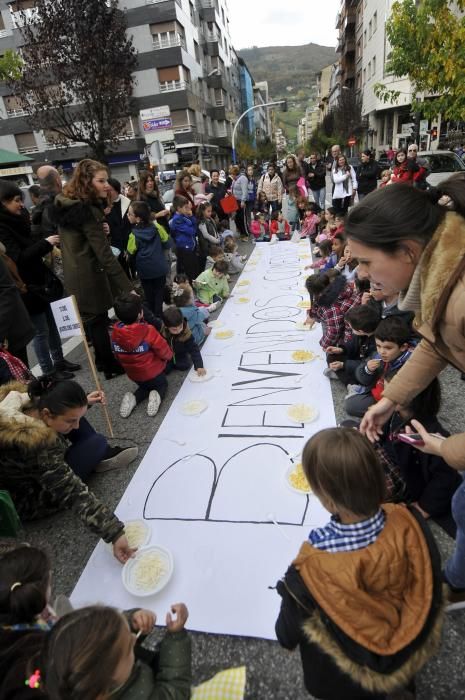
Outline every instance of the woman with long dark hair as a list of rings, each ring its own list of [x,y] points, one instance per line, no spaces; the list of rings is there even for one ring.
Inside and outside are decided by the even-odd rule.
[[[176,177],[175,191],[175,195],[185,197],[191,204],[192,209],[192,213],[195,214],[196,207],[194,199],[196,193],[195,192],[192,186],[192,177],[188,170],[182,170]]]
[[[169,232],[168,219],[169,221],[169,211],[165,205],[154,176],[150,171],[142,171],[139,175],[139,187],[137,200],[147,202],[152,213],[152,217],[156,222],[164,227],[167,232]]]
[[[72,178],[55,200],[55,210],[59,228],[65,284],[68,293],[75,296],[82,318],[85,323],[94,347],[96,363],[107,379],[125,373],[113,356],[108,333],[108,311],[113,305],[114,299],[121,294],[126,294],[133,291],[132,285],[112,251],[108,240],[103,230],[108,189],[108,172],[105,165],[90,159],[85,159],[77,165]]]

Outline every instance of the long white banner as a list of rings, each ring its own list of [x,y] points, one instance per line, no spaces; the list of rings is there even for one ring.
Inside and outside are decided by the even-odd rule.
[[[307,439],[318,430],[336,424],[329,380],[323,376],[324,356],[318,343],[321,332],[301,330],[308,295],[304,286],[310,254],[307,241],[298,243],[258,244],[220,316],[219,321],[202,349],[205,365],[214,376],[209,382],[193,383],[187,377],[115,512],[122,520],[143,518],[152,528],[152,541],[172,551],[175,573],[165,589],[155,596],[143,599],[131,596],[122,585],[121,568],[102,541],[97,545],[72,595],[73,604],[81,605],[98,600],[124,609],[142,605],[164,612],[172,602],[185,601],[190,609],[189,628],[207,632],[274,638],[274,624],[281,601],[274,588],[312,527],[322,526],[329,517],[314,496],[297,493],[289,487],[286,475],[293,459],[295,464]],[[184,416],[186,402],[202,401],[205,410],[197,416]],[[317,410],[317,417],[311,423],[297,422],[301,410]],[[297,404],[294,420],[287,413]]]

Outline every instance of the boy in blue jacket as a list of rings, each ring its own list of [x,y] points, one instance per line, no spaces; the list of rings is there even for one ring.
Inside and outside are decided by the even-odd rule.
[[[197,223],[196,219],[192,214],[192,205],[186,197],[178,195],[174,197],[172,207],[175,213],[169,222],[170,231],[175,243],[175,249],[177,261],[177,273],[183,273],[187,275],[191,281],[197,277],[199,273],[199,259],[197,253]]]
[[[209,312],[207,307],[196,307],[195,302],[193,289],[190,287],[185,289],[180,288],[176,290],[173,295],[173,300],[187,322],[195,342],[199,346],[205,341],[206,337],[210,334],[211,330],[206,324],[209,317]]]

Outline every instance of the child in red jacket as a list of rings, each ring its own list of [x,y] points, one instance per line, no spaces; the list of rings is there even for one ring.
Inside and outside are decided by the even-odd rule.
[[[120,416],[127,419],[136,405],[148,397],[147,414],[152,417],[156,415],[167,390],[167,380],[164,373],[167,363],[172,357],[172,352],[167,342],[154,327],[144,321],[141,299],[137,295],[130,294],[119,297],[115,302],[114,307],[116,315],[119,320],[113,327],[111,338],[113,352],[129,378],[133,380],[139,386],[134,393],[128,392],[123,396],[120,408]]]

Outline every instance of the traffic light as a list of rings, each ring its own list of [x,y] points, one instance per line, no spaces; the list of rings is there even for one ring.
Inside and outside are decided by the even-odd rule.
[[[282,102],[281,107],[281,111],[283,112],[287,112],[288,110],[288,103],[287,99],[284,99]]]

